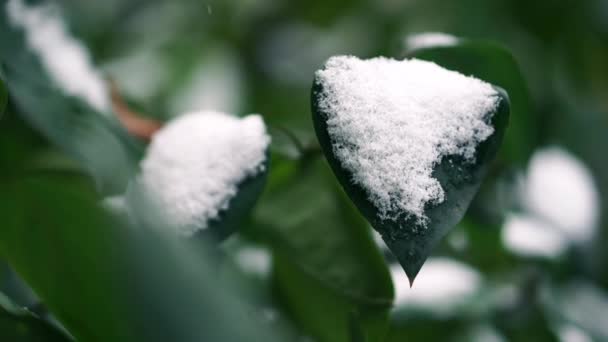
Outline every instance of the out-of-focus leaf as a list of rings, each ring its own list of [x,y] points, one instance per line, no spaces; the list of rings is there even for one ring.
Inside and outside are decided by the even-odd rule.
[[[125,190],[128,181],[134,172],[142,150],[138,143],[132,140],[113,117],[99,113],[80,99],[67,95],[54,85],[37,56],[26,46],[24,33],[10,25],[6,12],[7,8],[6,1],[0,1],[0,55],[2,59],[3,77],[16,107],[28,123],[71,156],[81,162],[84,168],[94,176],[103,193],[119,193]]]
[[[478,78],[506,90],[509,96],[511,107],[510,111],[509,128],[505,135],[503,146],[499,153],[499,158],[508,163],[515,163],[520,166],[524,166],[531,155],[537,143],[537,117],[531,107],[530,98],[525,80],[516,61],[510,52],[499,44],[483,41],[461,39],[452,46],[439,46],[416,49],[408,52],[407,57],[432,61],[445,68]]]
[[[14,305],[4,294],[0,293],[0,341],[15,342],[63,342],[72,341],[65,334],[44,321],[40,319],[27,310]]]
[[[6,89],[2,80],[1,78],[0,81],[0,118],[1,118],[5,111],[8,100],[8,93]]]
[[[348,317],[354,311],[358,312],[369,339],[374,342],[383,335],[386,313],[392,302],[393,292],[388,269],[372,239],[369,228],[339,188],[324,160],[317,158],[300,161],[277,161],[271,174],[267,192],[263,196],[254,215],[255,225],[247,233],[253,236],[266,238],[275,253],[275,280],[288,310],[305,332],[322,341],[349,341]]]
[[[608,327],[606,324],[606,313],[608,309],[608,294],[589,282],[580,281],[574,281],[560,288],[556,286],[551,288],[546,288],[542,302],[546,315],[551,322],[557,325],[566,324],[571,324],[584,330],[596,340],[603,341],[608,339]]]
[[[100,208],[92,190],[87,190],[71,181],[63,181],[60,177],[37,176],[4,184],[0,204],[0,217],[4,218],[3,228],[0,232],[0,257],[5,258],[31,286],[52,312],[78,341],[273,341],[272,332],[257,328],[256,317],[238,293],[229,291],[230,286],[217,280],[217,269],[211,266],[211,253],[201,253],[200,240],[194,245],[143,227],[131,227],[111,219]]]
[[[425,228],[412,216],[404,212],[392,213],[399,220],[385,219],[381,218],[374,204],[370,201],[366,191],[361,185],[354,183],[352,173],[343,167],[335,155],[326,120],[328,115],[319,104],[319,100],[324,92],[320,82],[315,81],[312,90],[312,107],[315,130],[322,149],[334,173],[345,191],[363,215],[382,236],[387,245],[399,261],[412,283],[432,250],[442,237],[461,220],[486,174],[498,150],[506,130],[509,117],[509,96],[501,89],[497,88],[497,96],[500,97],[498,106],[493,113],[487,113],[491,125],[494,129],[494,133],[476,147],[475,162],[468,162],[462,156],[454,155],[444,157],[433,171],[433,177],[439,181],[445,193],[445,200],[441,203],[425,207],[425,215],[429,221]]]

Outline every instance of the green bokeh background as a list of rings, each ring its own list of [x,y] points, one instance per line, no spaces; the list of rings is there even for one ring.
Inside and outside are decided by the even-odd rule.
[[[116,83],[132,107],[158,120],[168,120],[190,109],[205,108],[240,114],[261,113],[273,134],[272,157],[267,189],[237,235],[218,248],[205,246],[203,250],[230,256],[241,246],[264,245],[274,258],[270,277],[253,280],[225,262],[205,257],[193,262],[189,245],[187,258],[167,246],[169,260],[189,260],[173,276],[211,282],[212,286],[176,286],[184,296],[151,304],[145,301],[172,293],[159,286],[147,289],[149,296],[130,300],[131,294],[145,288],[146,277],[159,281],[171,264],[137,273],[143,280],[125,287],[131,268],[140,268],[148,246],[129,252],[128,244],[142,241],[140,237],[122,236],[116,227],[105,231],[92,204],[99,199],[100,182],[86,177],[72,151],[34,127],[10,91],[7,111],[2,114],[4,86],[0,85],[0,206],[0,256],[10,262],[0,279],[2,291],[19,306],[49,307],[50,313],[38,314],[22,341],[55,341],[55,332],[41,338],[49,327],[66,326],[72,335],[86,340],[152,340],[141,326],[154,322],[160,336],[193,340],[243,340],[243,334],[230,335],[230,331],[263,331],[255,340],[266,339],[265,332],[280,340],[367,341],[473,341],[486,327],[510,341],[559,341],[557,327],[565,322],[580,328],[597,341],[608,340],[608,324],[599,317],[608,313],[608,263],[608,153],[608,0],[454,0],[221,0],[199,1],[173,0],[57,0],[71,30],[89,48],[96,65]],[[445,32],[474,41],[489,41],[509,50],[520,68],[529,94],[529,110],[505,145],[494,169],[465,219],[432,254],[464,261],[479,270],[486,280],[483,291],[464,307],[440,317],[418,309],[392,308],[393,292],[387,266],[393,260],[374,245],[369,227],[342,192],[319,151],[311,120],[309,98],[314,71],[332,54],[402,57],[406,55],[405,36],[426,31]],[[507,209],[503,203],[516,189],[511,177],[525,171],[530,155],[539,148],[558,145],[580,159],[591,171],[600,196],[601,214],[597,238],[557,259],[524,258],[510,253],[501,245],[500,230]],[[223,301],[208,298],[226,298],[225,313],[215,318],[221,325],[208,335],[174,333],[178,329],[198,329],[195,319],[176,323],[179,313],[200,317],[214,316]],[[66,222],[58,234],[62,242],[88,237],[84,247],[68,243],[55,252],[44,234],[61,225],[63,211]],[[0,342],[14,324],[34,320],[0,310]],[[491,299],[505,283],[515,286],[517,299],[508,306]],[[130,262],[129,266],[109,267],[98,252],[113,244],[114,237],[122,243],[107,260]],[[459,250],[447,242],[455,235],[467,237],[467,247]],[[261,308],[274,310],[273,323],[259,323]],[[181,312],[191,290],[198,306]],[[248,298],[248,308],[238,307],[233,292]],[[238,314],[252,309],[251,322],[241,324]],[[82,282],[85,290],[81,294],[73,284],[61,289],[61,282]],[[505,77],[499,63],[489,67],[497,78]],[[215,292],[212,288],[236,283],[235,290]],[[187,96],[187,87],[194,83],[201,96]],[[123,180],[111,182],[112,193],[124,185]],[[581,283],[593,285],[592,295],[582,290]],[[31,294],[20,278],[28,281],[38,295]],[[95,273],[93,267],[113,275],[108,278]],[[152,246],[162,246],[163,241],[145,239]],[[81,254],[82,262],[65,261]],[[230,274],[217,280],[214,272]],[[136,141],[131,147],[136,150],[144,144]],[[579,294],[594,300],[577,301]],[[78,321],[61,321],[76,316]],[[53,116],[53,106],[45,108]]]

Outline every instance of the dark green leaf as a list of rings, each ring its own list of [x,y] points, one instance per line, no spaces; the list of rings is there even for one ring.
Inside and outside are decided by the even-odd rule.
[[[384,337],[387,333],[389,305],[381,305],[366,303],[352,299],[340,292],[345,289],[335,290],[308,272],[302,270],[301,266],[290,260],[290,256],[280,252],[275,254],[275,265],[274,274],[276,286],[284,306],[296,323],[304,333],[319,341],[330,342],[347,342],[358,341],[352,338],[364,339],[362,341],[384,341]],[[357,317],[356,326],[353,326],[353,314]]]
[[[376,331],[367,333],[376,336],[382,336],[383,319],[392,302],[393,292],[389,271],[372,239],[369,227],[339,188],[324,160],[316,158],[301,162],[280,160],[275,162],[267,191],[261,200],[255,213],[255,227],[247,233],[255,237],[266,237],[275,252],[276,282],[289,310],[306,332],[323,341],[349,341],[348,321],[350,313],[356,309],[364,319],[381,322],[374,325]]]
[[[5,219],[0,235],[0,256],[6,259],[28,283],[67,329],[80,341],[273,341],[272,334],[257,327],[256,320],[242,296],[230,290],[230,286],[219,281],[216,268],[211,265],[213,259],[210,253],[201,253],[200,241],[194,245],[143,227],[131,227],[110,219],[99,207],[92,191],[55,177],[40,177],[3,184],[4,191],[0,199],[0,216]]]
[[[72,341],[65,334],[46,322],[40,319],[29,311],[13,304],[10,299],[0,292],[0,341],[15,342],[65,342]]]
[[[461,156],[447,156],[434,168],[433,177],[439,181],[445,193],[445,199],[442,203],[428,206],[424,212],[429,221],[427,227],[422,227],[415,218],[404,213],[399,213],[400,220],[384,219],[380,218],[374,205],[368,198],[366,191],[360,185],[353,183],[351,173],[343,167],[335,156],[326,123],[327,113],[323,112],[317,101],[323,90],[319,82],[314,82],[312,94],[313,119],[317,136],[324,153],[340,183],[353,202],[375,229],[379,231],[387,245],[396,256],[412,283],[424,262],[434,247],[447,232],[461,220],[478,189],[489,167],[497,152],[506,129],[509,115],[509,102],[507,94],[501,89],[497,89],[500,97],[499,105],[495,113],[487,113],[491,119],[490,124],[496,129],[491,136],[477,146],[474,163],[468,162]]]
[[[6,89],[2,80],[1,78],[0,81],[0,117],[1,119],[6,109],[7,104],[8,100],[8,93]]]
[[[526,81],[522,74],[517,62],[509,51],[500,45],[490,42],[461,39],[457,44],[449,46],[428,47],[409,51],[407,57],[432,61],[445,68],[456,71],[466,75],[470,75],[502,88],[508,93],[511,105],[509,123],[509,129],[505,135],[503,146],[498,155],[504,162],[515,163],[521,166],[525,166],[536,145],[538,118],[532,109]]]

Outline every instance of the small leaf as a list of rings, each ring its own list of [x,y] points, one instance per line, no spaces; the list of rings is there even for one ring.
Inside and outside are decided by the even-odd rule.
[[[10,299],[0,292],[0,340],[14,342],[65,342],[72,341],[65,334],[25,309],[19,307],[12,303]]]
[[[447,69],[457,71],[465,75],[470,75],[504,89],[509,94],[510,106],[509,129],[505,134],[504,142],[498,156],[505,162],[515,163],[520,166],[525,166],[537,144],[535,140],[537,136],[538,119],[531,107],[531,101],[526,81],[516,60],[508,50],[499,44],[487,41],[459,39],[450,46],[432,46],[409,50],[405,56],[434,62]]]
[[[392,217],[387,218],[381,212],[376,201],[372,201],[369,190],[355,180],[354,170],[345,167],[336,155],[337,148],[348,148],[350,141],[341,143],[340,147],[336,147],[329,132],[328,119],[331,115],[328,111],[328,103],[334,104],[337,100],[325,89],[318,72],[312,91],[312,109],[314,126],[322,149],[341,185],[360,211],[381,234],[386,243],[399,261],[412,283],[433,248],[446,233],[461,220],[479,187],[490,164],[496,154],[506,128],[509,114],[509,98],[503,90],[495,88],[492,96],[497,106],[490,107],[489,112],[483,113],[484,123],[494,128],[493,133],[475,147],[473,159],[468,159],[458,154],[446,155],[437,163],[433,165],[432,178],[438,181],[444,193],[443,201],[438,203],[428,202],[424,203],[424,215],[426,220],[422,221],[410,212],[391,210]],[[376,131],[370,125],[367,141],[360,138],[357,143],[373,145],[394,152],[394,146],[384,146],[385,141],[374,141],[374,137],[382,136],[386,132]],[[354,110],[366,100],[361,98],[368,95],[359,93],[353,94],[349,93],[341,99],[350,102],[339,108],[346,110]],[[348,91],[352,91],[352,65],[343,69],[348,76]],[[410,109],[433,107],[435,102],[410,105]],[[407,182],[408,170],[398,169],[399,175]],[[372,89],[374,99],[382,98],[378,93],[391,90],[381,90]],[[408,63],[375,59],[372,63],[394,63]],[[367,85],[382,86],[382,80],[372,80]],[[371,106],[371,115],[385,109]],[[351,149],[355,155],[360,151],[359,146]],[[410,135],[421,136],[421,132],[409,132]],[[404,96],[403,92],[392,92],[398,96]],[[331,64],[340,68],[345,65]],[[432,101],[441,101],[431,96]],[[430,139],[426,135],[419,139]],[[355,61],[353,65],[362,65]],[[401,136],[392,138],[400,140]],[[335,131],[341,129],[334,126]],[[358,161],[358,155],[354,157]]]

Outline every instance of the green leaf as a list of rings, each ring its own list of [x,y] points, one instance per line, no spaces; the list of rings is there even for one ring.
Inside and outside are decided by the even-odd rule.
[[[13,304],[4,294],[0,293],[0,340],[4,341],[19,342],[65,342],[72,341],[65,334],[46,322],[40,319],[29,311]]]
[[[274,341],[272,333],[258,328],[257,320],[247,304],[248,300],[232,289],[230,285],[220,282],[210,253],[206,253],[200,242],[188,243],[145,227],[132,227],[111,219],[100,208],[92,190],[54,176],[40,176],[4,184],[5,191],[0,198],[0,216],[5,219],[0,235],[0,253],[32,288],[50,310],[78,341]]]
[[[406,57],[421,59],[434,62],[443,67],[466,75],[470,75],[502,88],[508,93],[511,105],[509,123],[509,129],[505,135],[503,146],[499,153],[499,158],[508,163],[515,163],[520,166],[525,166],[537,143],[537,137],[538,119],[531,107],[531,102],[526,80],[524,78],[517,62],[509,51],[500,45],[493,42],[462,39],[454,45],[429,47],[412,50],[407,53]]]
[[[497,89],[500,100],[495,113],[489,113],[490,123],[495,129],[493,134],[477,146],[475,153],[475,163],[467,162],[463,157],[455,155],[444,157],[433,171],[433,177],[439,181],[445,193],[445,199],[442,203],[429,205],[425,209],[425,215],[428,219],[427,227],[422,227],[416,218],[400,212],[400,220],[382,219],[373,203],[369,200],[366,191],[361,186],[352,182],[353,175],[340,164],[334,153],[326,122],[327,115],[317,101],[323,92],[322,85],[315,81],[312,90],[312,102],[313,120],[318,139],[325,155],[332,169],[345,191],[363,215],[382,236],[387,245],[399,261],[412,283],[434,247],[447,232],[461,220],[478,189],[489,167],[497,152],[506,129],[509,115],[509,104],[508,95],[501,89]]]
[[[4,84],[1,78],[0,80],[0,118],[2,118],[2,117],[5,112],[8,101],[8,93]]]
[[[78,161],[96,180],[100,189],[107,194],[114,194],[124,192],[128,181],[137,169],[137,162],[144,149],[128,135],[113,116],[98,112],[80,99],[67,95],[55,85],[42,65],[38,56],[33,53],[26,44],[25,36],[21,30],[14,28],[9,22],[6,11],[6,0],[0,4],[0,55],[2,59],[2,74],[16,107],[27,122],[48,139]]]
[[[244,233],[266,240],[275,252],[275,280],[288,309],[303,329],[322,341],[348,341],[348,319],[353,309],[366,319],[381,321],[393,301],[393,290],[389,272],[383,259],[372,239],[369,227],[340,189],[324,160],[316,158],[297,161],[275,160],[266,193],[262,197],[254,215],[255,225]],[[379,323],[380,328],[367,334],[382,335],[383,323]]]

